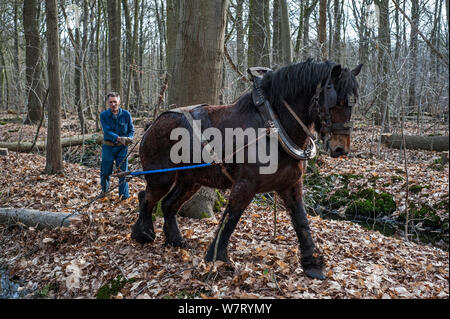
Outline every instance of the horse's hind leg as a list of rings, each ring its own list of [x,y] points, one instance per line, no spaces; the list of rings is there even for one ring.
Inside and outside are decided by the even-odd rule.
[[[139,192],[138,196],[139,202],[139,215],[138,219],[132,228],[132,232],[131,237],[137,242],[142,244],[146,243],[151,242],[155,239],[155,234],[153,225],[152,216],[153,208],[157,203],[169,190],[172,183],[169,179],[164,183],[153,183],[148,180],[146,190]]]
[[[312,278],[321,279],[325,279],[323,272],[323,260],[321,255],[316,256],[315,245],[312,238],[306,212],[303,204],[301,182],[299,181],[295,186],[280,192],[279,193],[290,213],[292,223],[298,238],[302,257],[301,258],[301,263],[306,275]]]
[[[241,216],[245,209],[254,197],[254,184],[247,180],[242,180],[233,185],[229,198],[229,202],[224,212],[213,242],[209,246],[205,259],[207,262],[212,261],[219,260],[227,262],[229,261],[227,251],[229,240]]]
[[[164,216],[164,224],[163,228],[166,239],[165,243],[170,246],[179,247],[185,247],[186,245],[185,241],[182,237],[177,224],[176,215],[182,204],[192,197],[195,193],[200,187],[200,185],[188,185],[181,182],[177,182],[175,186],[171,191],[164,199],[161,206]]]

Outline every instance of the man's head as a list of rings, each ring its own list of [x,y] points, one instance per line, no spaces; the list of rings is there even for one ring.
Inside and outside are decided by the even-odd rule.
[[[120,97],[119,93],[115,92],[111,92],[107,94],[106,100],[107,104],[111,110],[114,114],[117,114],[120,104]]]

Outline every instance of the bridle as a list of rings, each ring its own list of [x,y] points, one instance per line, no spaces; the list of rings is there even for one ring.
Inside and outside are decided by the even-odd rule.
[[[351,135],[353,128],[353,121],[349,121],[341,123],[332,123],[331,118],[331,110],[337,106],[336,104],[329,106],[328,102],[320,106],[319,101],[320,94],[322,90],[321,84],[319,83],[316,89],[316,93],[311,100],[311,104],[310,109],[314,109],[318,112],[321,125],[320,134],[323,140],[329,140],[332,134],[343,135]],[[348,102],[347,100],[348,107],[353,107],[356,103],[356,98],[353,94],[348,97]],[[329,78],[326,83],[327,87],[329,80]]]

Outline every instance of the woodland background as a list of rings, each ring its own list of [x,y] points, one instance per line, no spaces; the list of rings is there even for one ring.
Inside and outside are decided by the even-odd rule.
[[[154,244],[140,246],[129,239],[130,227],[137,216],[137,192],[146,186],[140,179],[130,182],[132,197],[128,202],[118,202],[115,193],[87,207],[77,223],[54,230],[42,230],[19,223],[0,227],[0,266],[8,278],[15,278],[22,293],[13,290],[9,296],[48,298],[98,297],[102,288],[107,297],[120,298],[202,297],[235,298],[448,298],[448,157],[435,150],[392,149],[381,141],[384,134],[402,134],[429,138],[448,135],[449,75],[448,1],[420,0],[214,0],[161,0],[107,1],[3,0],[0,6],[0,146],[10,148],[9,156],[1,156],[0,206],[66,212],[78,211],[100,191],[98,173],[100,154],[96,138],[100,130],[98,116],[106,107],[104,100],[107,91],[121,92],[123,106],[132,113],[137,128],[136,137],[140,138],[145,126],[161,112],[176,105],[231,103],[252,86],[246,77],[246,67],[263,66],[274,68],[311,57],[319,60],[330,59],[350,68],[363,63],[363,72],[359,75],[360,97],[354,113],[355,129],[352,138],[352,153],[344,159],[332,159],[323,154],[309,164],[305,184],[305,199],[314,237],[328,260],[328,281],[322,283],[305,279],[298,265],[295,237],[284,208],[275,202],[272,194],[257,196],[240,222],[229,248],[236,267],[233,272],[222,265],[206,265],[201,260],[222,208],[218,202],[213,218],[204,220],[180,218],[180,227],[192,250],[170,249],[162,246],[161,217],[156,217],[157,238]],[[140,169],[135,148],[130,158],[131,169]],[[278,209],[277,223],[272,220],[274,205]],[[341,219],[357,221],[359,225]]]

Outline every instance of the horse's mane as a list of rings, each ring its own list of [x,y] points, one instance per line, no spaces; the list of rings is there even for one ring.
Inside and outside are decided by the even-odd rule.
[[[289,100],[294,98],[303,97],[311,98],[314,94],[318,83],[326,84],[324,82],[330,77],[331,70],[335,63],[331,61],[319,62],[313,60],[313,59],[309,59],[304,62],[291,64],[283,67],[271,73],[267,73],[264,77],[264,88],[271,104],[276,104],[282,99]]]
[[[314,95],[318,83],[327,80],[330,75],[331,70],[335,63],[331,61],[318,62],[308,58],[306,62],[295,63],[279,68],[278,70],[266,73],[263,78],[263,85],[265,93],[269,101],[273,105],[278,104],[282,99],[289,100],[301,96],[309,99]],[[237,101],[236,105],[242,113],[254,109],[251,93],[247,93]]]

